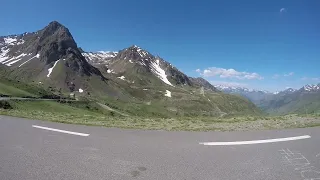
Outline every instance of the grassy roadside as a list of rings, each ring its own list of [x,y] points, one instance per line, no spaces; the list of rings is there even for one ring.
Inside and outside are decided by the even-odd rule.
[[[27,84],[19,81],[7,79],[2,77],[0,79],[0,97],[2,96],[15,97],[26,97],[41,98],[39,97],[45,98],[49,98],[58,97],[58,96],[48,89],[46,89],[40,84]]]
[[[89,125],[111,127],[126,128],[164,130],[175,130],[198,131],[241,131],[250,130],[273,129],[293,128],[306,127],[320,126],[320,116],[315,116],[302,117],[295,115],[268,117],[251,117],[249,116],[221,118],[205,117],[179,117],[171,118],[149,117],[141,117],[135,116],[125,117],[111,111],[105,109],[93,102],[80,101],[78,102],[68,102],[42,101],[25,101],[12,100],[8,101],[2,101],[2,106],[0,103],[0,114],[4,115],[28,118],[55,122],[75,124]]]

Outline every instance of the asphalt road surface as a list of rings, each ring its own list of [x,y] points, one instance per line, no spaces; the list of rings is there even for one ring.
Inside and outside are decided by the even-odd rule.
[[[186,179],[215,180],[312,180],[320,179],[320,128],[312,128],[272,131],[228,132],[173,132],[159,131],[127,130],[112,128],[94,127],[62,124],[0,116],[0,180],[59,180],[63,179],[82,180],[140,179],[151,180],[182,180]]]

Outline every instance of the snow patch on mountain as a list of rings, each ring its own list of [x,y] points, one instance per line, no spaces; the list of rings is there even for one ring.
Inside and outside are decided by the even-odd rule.
[[[27,55],[28,54],[23,53],[15,57],[16,56],[9,56],[8,53],[10,52],[11,48],[11,46],[18,45],[20,45],[24,43],[24,40],[22,39],[18,39],[18,36],[10,36],[2,38],[4,39],[0,43],[1,47],[2,46],[0,50],[0,63],[4,64],[8,66],[10,66],[19,61],[23,59],[21,58]]]
[[[16,38],[6,37],[4,39],[5,44],[10,45],[15,45],[13,44],[18,41],[17,40]]]
[[[139,61],[138,64],[145,66],[147,65],[143,62],[145,61]]]
[[[310,91],[308,92],[312,91],[315,91],[320,90],[320,84],[316,85],[313,84],[309,85],[310,84],[306,85],[302,88],[306,91]]]
[[[167,90],[166,91],[165,96],[167,97],[171,97],[171,91]]]
[[[47,77],[51,77],[50,76],[53,70],[56,65],[60,60],[58,60],[54,63],[53,67],[48,69],[48,72]]]
[[[23,43],[26,42],[22,39],[18,42],[17,41],[17,45],[25,44]]]
[[[122,76],[117,78],[120,78],[118,79],[125,80],[125,76]]]
[[[13,65],[13,64],[22,60],[21,57],[20,59],[16,59],[7,63],[6,65],[9,66]]]
[[[151,67],[151,72],[153,72],[156,76],[157,74],[157,77],[165,83],[171,86],[173,86],[167,78],[167,75],[166,75],[164,70],[160,67],[160,62],[157,58],[156,62],[152,62],[150,63]]]
[[[310,85],[308,84],[299,89],[296,89],[289,87],[282,91],[277,91],[272,93],[267,91],[257,90],[240,87],[231,87],[220,85],[215,85],[216,88],[222,91],[227,93],[244,94],[260,92],[267,94],[277,95],[279,94],[283,95],[284,94],[291,94],[299,91],[310,92],[316,92],[320,91],[320,84],[316,85],[314,84]]]
[[[261,90],[251,89],[243,87],[236,87],[221,85],[215,85],[213,86],[222,91],[237,92],[257,92],[270,93],[269,91]]]
[[[148,55],[148,53],[147,52],[142,50],[143,49],[137,49],[137,51],[142,58]]]
[[[114,71],[109,69],[108,68],[107,73],[112,73]]]
[[[22,39],[18,39],[17,36],[12,37],[8,36],[10,37],[6,37],[4,38],[4,42],[5,44],[3,45],[20,45],[24,43],[24,40]]]
[[[31,60],[35,58],[39,58],[40,56],[40,54],[35,55],[34,57],[32,57],[26,61],[19,65],[19,67],[20,67],[27,63]]]
[[[20,55],[16,57],[12,57],[12,58],[5,61],[2,63],[8,66],[10,66],[15,63],[21,60],[21,58],[28,55],[28,54],[23,53],[21,54]]]
[[[288,87],[290,88],[287,88],[283,91],[281,92],[292,93],[296,91],[298,90]]]
[[[1,49],[0,56],[0,62],[2,62],[8,59],[9,57],[8,58],[7,54],[10,50],[10,49],[6,47],[2,47]]]
[[[82,54],[88,62],[90,62],[99,64],[103,63],[107,60],[111,58],[115,58],[113,57],[117,56],[118,52],[106,51],[99,51],[97,52],[88,52],[82,53]]]
[[[141,56],[139,57],[144,58],[148,56],[150,54],[148,52],[140,48],[139,46],[135,45],[134,44],[132,51],[135,51]]]

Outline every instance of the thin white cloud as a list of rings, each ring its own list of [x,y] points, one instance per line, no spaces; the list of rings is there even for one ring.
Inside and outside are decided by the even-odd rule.
[[[286,77],[293,76],[294,74],[294,72],[291,72],[283,75]]]
[[[301,78],[300,79],[300,80],[307,81],[320,81],[320,77],[310,77],[312,78],[307,77],[303,77]]]
[[[194,70],[199,73],[202,71],[199,69]]]
[[[287,12],[287,9],[285,8],[281,8],[280,11],[280,13]]]
[[[278,79],[280,76],[281,75],[275,74],[271,77],[274,79]]]
[[[213,85],[219,85],[231,87],[247,87],[248,85],[244,83],[233,82],[221,81],[211,81],[209,82]]]
[[[276,74],[275,73],[272,77],[272,79],[277,79],[281,77],[287,77],[295,75],[294,74],[294,72],[288,72],[290,73],[286,73],[282,75]]]
[[[263,79],[263,77],[256,73],[242,72],[237,71],[234,69],[227,69],[215,67],[210,67],[200,72],[201,75],[205,77],[218,77],[223,78],[238,79],[242,80],[246,79],[248,80],[259,79],[259,80]]]

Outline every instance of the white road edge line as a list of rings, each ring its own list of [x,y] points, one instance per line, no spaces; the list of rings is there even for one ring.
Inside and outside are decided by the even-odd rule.
[[[87,134],[75,132],[63,130],[55,129],[41,126],[33,125],[32,126],[32,127],[46,130],[58,132],[69,134],[75,135],[82,136],[86,137],[90,135],[91,134]]]
[[[289,141],[305,139],[311,138],[311,136],[307,135],[303,135],[305,136],[300,136],[284,138],[272,139],[260,140],[244,141],[226,142],[200,142],[199,144],[203,145],[214,146],[220,146],[237,145],[241,145],[258,144],[267,143],[280,142]]]

